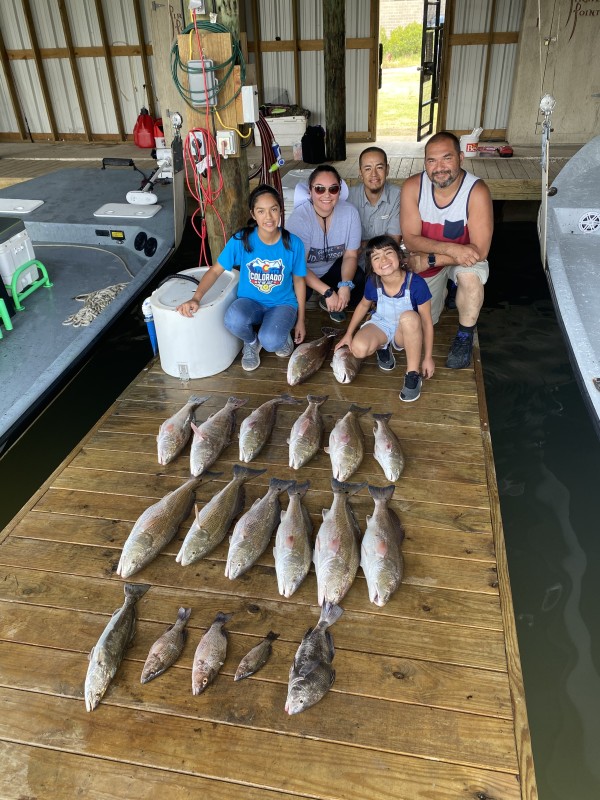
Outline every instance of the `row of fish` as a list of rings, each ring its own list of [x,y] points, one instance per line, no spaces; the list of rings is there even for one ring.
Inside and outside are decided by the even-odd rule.
[[[322,610],[318,624],[305,635],[299,647],[290,670],[288,692],[285,709],[288,714],[298,713],[313,705],[324,696],[335,680],[335,672],[331,666],[334,654],[333,642],[327,628],[343,614],[342,608],[328,604]],[[90,654],[84,689],[86,711],[93,711],[103,698],[122,661],[127,648],[132,644],[136,629],[136,606],[138,601],[149,589],[150,585],[126,583],[124,587],[125,600],[122,606],[115,611]],[[200,695],[216,677],[225,661],[227,649],[227,636],[224,626],[233,615],[219,612],[208,630],[201,639],[195,651],[192,668],[192,695]],[[187,639],[186,626],[192,609],[181,607],[177,619],[151,647],[141,673],[141,683],[145,684],[162,674],[179,659]],[[265,638],[242,658],[234,676],[236,682],[257,673],[266,663],[272,652],[272,643],[280,635],[270,630]]]
[[[197,427],[193,419],[194,410],[208,398],[192,396],[178,412],[162,424],[157,438],[159,463],[166,464],[179,453],[193,430],[194,434],[190,455],[190,471],[193,476],[201,476],[213,464],[231,440],[235,426],[235,411],[247,402],[231,396],[225,406]],[[324,449],[330,455],[334,477],[343,481],[348,480],[361,464],[365,449],[364,435],[358,419],[371,409],[352,404],[343,418],[337,421],[329,436],[329,446]],[[324,429],[324,423],[319,409],[329,396],[307,395],[308,406],[293,425],[288,439],[289,449],[289,467],[298,469],[307,464],[320,450]],[[248,463],[260,453],[275,427],[277,408],[282,404],[298,404],[302,401],[285,394],[262,404],[241,422],[239,437],[241,462]],[[374,414],[374,456],[389,481],[398,480],[404,468],[404,456],[398,438],[388,425],[392,414]]]

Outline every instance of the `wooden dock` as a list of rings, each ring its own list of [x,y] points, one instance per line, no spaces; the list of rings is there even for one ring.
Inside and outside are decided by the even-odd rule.
[[[423,800],[459,798],[531,800],[537,796],[478,348],[472,369],[453,371],[442,366],[457,322],[447,311],[436,328],[436,371],[417,402],[403,405],[398,398],[403,368],[384,375],[370,358],[352,385],[337,384],[327,363],[315,377],[291,391],[293,395],[329,394],[323,410],[327,434],[352,401],[392,415],[392,426],[402,443],[407,461],[392,502],[405,527],[405,581],[383,609],[370,604],[362,571],[342,604],[346,612],[332,628],[337,676],[331,692],[313,708],[290,718],[284,711],[289,667],[304,632],[319,619],[314,570],[289,601],[278,595],[271,547],[246,575],[233,582],[223,576],[228,541],[195,565],[181,568],[174,559],[192,516],[163,554],[131,580],[153,586],[140,601],[137,636],[99,708],[87,714],[82,696],[89,651],[123,599],[123,582],[114,574],[123,543],[140,512],[183,482],[189,471],[187,451],[168,467],[157,465],[156,436],[160,423],[182,405],[192,391],[212,396],[196,413],[200,421],[222,406],[231,393],[249,400],[238,413],[238,422],[264,401],[287,390],[284,361],[263,352],[259,371],[243,373],[238,359],[222,374],[183,385],[153,362],[126,391],[0,536],[0,796],[6,800],[123,797],[267,800]],[[271,441],[251,466],[267,468],[265,475],[247,484],[246,507],[264,493],[270,476],[311,480],[306,502],[317,530],[322,509],[331,506],[331,464],[324,451],[297,473],[289,469],[286,437],[300,409],[282,405]],[[191,664],[196,645],[218,611],[232,612],[227,659],[214,684],[199,698],[191,695]],[[175,618],[180,605],[192,607],[188,641],[178,664],[150,684],[140,685],[141,668],[151,644]],[[240,660],[270,629],[279,633],[271,660],[256,676],[235,684],[232,677]],[[388,484],[372,453],[372,420],[362,417],[368,455],[352,480]],[[200,505],[225,484],[239,455],[235,439],[215,465],[224,475],[197,491]],[[351,500],[362,530],[374,506],[365,488]],[[308,339],[316,337],[326,316],[310,311]]]

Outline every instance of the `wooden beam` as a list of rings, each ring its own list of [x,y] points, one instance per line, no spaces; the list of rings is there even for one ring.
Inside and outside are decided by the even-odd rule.
[[[253,26],[254,41],[251,48],[249,41],[247,49],[254,51],[255,59],[257,85],[259,96],[259,103],[265,101],[264,94],[263,72],[262,65],[262,48],[260,24],[260,17],[258,7],[258,0],[252,0],[251,6]]]
[[[58,5],[62,28],[68,52],[68,59],[70,64],[77,97],[83,124],[86,141],[91,141],[92,135],[91,126],[87,108],[85,96],[82,84],[72,39],[68,15],[65,0],[58,0]]]
[[[292,19],[293,41],[292,43],[294,48],[293,52],[294,66],[295,98],[295,102],[298,106],[302,106],[302,93],[300,75],[300,69],[298,43],[298,22],[299,16],[298,0],[292,0]]]
[[[489,33],[462,33],[460,34],[451,34],[449,38],[451,46],[487,45],[489,42]],[[519,32],[497,32],[493,34],[491,44],[514,44],[518,43]]]
[[[449,79],[451,67],[452,51],[450,44],[450,40],[454,25],[454,13],[455,9],[454,0],[448,0],[446,4],[444,30],[442,46],[442,68],[440,80],[438,109],[438,113],[435,128],[436,132],[446,129],[447,123],[447,114],[449,83]]]
[[[23,12],[29,37],[32,47],[41,90],[45,108],[50,126],[52,137],[54,141],[58,140],[58,131],[50,94],[43,66],[43,64],[37,39],[37,35],[30,5],[30,0],[23,0]]]
[[[345,0],[323,0],[324,71],[325,75],[325,99],[326,143],[327,159],[332,160],[346,160],[346,92],[345,69]]]
[[[368,127],[371,140],[376,140],[377,120],[378,87],[379,65],[378,53],[379,49],[379,4],[378,0],[371,0],[370,17],[370,32],[369,85]]]
[[[491,52],[494,34],[494,23],[496,7],[496,0],[492,0],[490,15],[488,38],[485,53],[485,63],[480,114],[479,127],[483,128],[487,101],[487,94],[489,82],[489,78],[491,63]]]
[[[156,116],[154,98],[154,88],[152,83],[144,32],[142,18],[142,13],[140,5],[141,0],[133,0],[133,5],[138,39],[141,49],[141,58],[148,109],[150,114],[153,118]]]
[[[261,52],[293,52],[295,47],[301,52],[323,51],[324,47],[323,39],[300,40],[289,39],[291,40],[280,40],[260,41],[258,45]],[[345,40],[345,50],[358,49],[371,49],[373,39],[366,37],[360,37],[358,38],[349,38]],[[255,52],[255,41],[248,41],[248,48],[250,52]]]
[[[31,137],[28,133],[15,84],[3,38],[1,28],[0,29],[0,59],[4,72],[5,79],[12,106],[20,136],[23,141]]]
[[[109,51],[112,57],[141,56],[142,52],[141,46],[137,45],[109,45]],[[106,51],[102,46],[74,46],[73,50],[74,54],[77,58],[92,58],[103,57]],[[41,48],[39,52],[43,60],[68,58],[69,52],[68,47],[56,47],[54,48]],[[8,60],[26,60],[34,58],[34,51],[30,48],[12,49],[7,51]],[[147,45],[146,50],[148,55],[153,55],[153,49],[151,45]]]
[[[107,32],[102,3],[102,0],[94,0],[97,18],[99,32],[101,37],[103,54],[106,66],[111,94],[118,132],[122,141],[125,141],[126,135],[120,103],[117,83],[109,45]]]

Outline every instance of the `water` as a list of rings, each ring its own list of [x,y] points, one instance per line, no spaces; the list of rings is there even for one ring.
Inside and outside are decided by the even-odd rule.
[[[534,223],[497,223],[491,256],[491,275],[479,324],[487,399],[523,671],[540,800],[596,800],[600,795],[599,743],[600,739],[600,622],[598,594],[600,583],[600,539],[598,528],[600,505],[600,444],[589,419],[572,372],[540,263]],[[140,310],[135,307],[44,417],[0,462],[0,483],[3,499],[0,511],[0,529],[6,524],[150,359],[151,352]],[[197,265],[197,241],[187,236],[174,269]]]

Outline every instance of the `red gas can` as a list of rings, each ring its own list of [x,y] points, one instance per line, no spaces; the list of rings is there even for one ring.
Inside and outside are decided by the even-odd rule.
[[[141,148],[152,148],[155,146],[154,135],[154,121],[146,108],[142,108],[135,124],[133,132],[134,138],[134,143]]]

